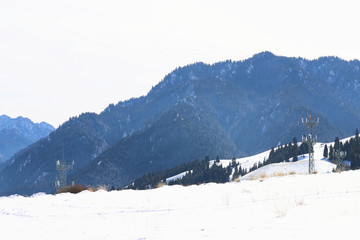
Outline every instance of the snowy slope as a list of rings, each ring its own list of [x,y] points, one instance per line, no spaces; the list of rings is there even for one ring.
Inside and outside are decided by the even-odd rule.
[[[102,191],[93,193],[85,192],[75,195],[70,194],[50,195],[39,194],[27,198],[19,196],[0,197],[0,215],[1,239],[97,239],[240,239],[313,239],[337,239],[345,237],[349,239],[357,239],[360,216],[360,171],[348,171],[350,172],[309,175],[294,175],[277,178],[269,178],[262,181],[246,181],[223,184],[208,184],[188,187],[176,186],[167,186],[152,190],[139,191],[129,190],[108,192]]]
[[[253,165],[263,161],[268,158],[270,151],[271,150],[268,150],[263,152],[252,156],[241,158],[237,158],[236,161],[237,163],[241,164],[241,168],[249,170],[252,166],[253,168]],[[230,159],[221,159],[219,165],[220,163],[223,167],[227,167],[233,161]],[[210,161],[210,166],[213,164],[215,160],[211,160],[213,161]]]
[[[307,174],[309,165],[308,158],[308,154],[303,155],[298,155],[298,161],[293,163],[291,162],[286,162],[267,165],[260,168],[240,178],[243,180],[253,180],[262,178],[282,175],[297,174]],[[314,147],[315,171],[319,173],[325,173],[332,172],[337,166],[333,164],[327,159],[323,158],[323,153],[325,144],[329,147],[330,145],[334,145],[334,141],[329,143],[315,143]],[[271,150],[268,150],[261,153],[252,156],[241,158],[237,158],[236,162],[240,164],[241,168],[248,170],[256,164],[263,163],[265,159],[267,159]],[[231,159],[221,159],[219,165],[226,167],[230,165],[232,161]],[[185,172],[169,178],[168,177],[167,182],[169,182],[168,179],[178,179],[183,177],[187,173]],[[354,136],[339,140],[344,143]],[[215,159],[210,162],[210,167],[215,163]]]
[[[170,177],[166,179],[166,183],[168,183],[172,181],[176,181],[175,180],[183,178],[189,171],[184,171],[186,172],[183,172],[174,176]]]
[[[241,178],[243,180],[253,180],[262,178],[267,177],[278,176],[292,174],[307,174],[309,167],[309,154],[299,155],[298,158],[299,160],[296,162],[286,162],[271,164],[262,167],[254,171],[249,173]],[[317,143],[314,147],[315,171],[318,173],[328,173],[333,171],[336,167],[336,165],[328,161],[328,159],[323,158],[323,154],[325,143]],[[254,162],[255,160],[250,159],[249,162]],[[327,143],[328,146],[334,143]]]
[[[295,162],[286,162],[266,165],[241,177],[241,180],[254,180],[267,177],[278,176],[297,174],[308,174],[309,165],[308,156],[302,160]],[[329,173],[333,171],[336,167],[336,165],[324,160],[315,160],[315,169],[317,173]]]

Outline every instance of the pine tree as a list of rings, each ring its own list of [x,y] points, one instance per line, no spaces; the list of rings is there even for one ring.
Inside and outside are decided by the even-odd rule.
[[[359,137],[359,133],[358,129],[356,129],[355,136],[355,140],[358,146],[359,144],[360,146]]]
[[[235,167],[235,170],[233,176],[233,180],[236,180],[239,176],[239,172],[238,167]]]
[[[216,158],[216,162],[219,163],[220,161],[219,155],[217,155]]]
[[[231,166],[234,167],[238,166],[237,165],[235,156],[234,158],[233,156]]]
[[[333,158],[333,149],[332,145],[330,145],[329,152],[329,159],[332,160]]]
[[[340,142],[339,147],[339,151],[344,151],[344,146],[342,142]]]
[[[207,154],[205,157],[205,162],[209,162],[210,160],[210,158]]]
[[[292,159],[293,163],[294,162],[298,161],[298,156],[294,154],[293,158]]]
[[[324,158],[328,158],[328,148],[326,144],[325,145],[323,155]]]
[[[255,162],[251,168],[250,168],[249,172],[251,172],[257,169],[258,169],[258,164],[256,163]]]
[[[339,150],[340,152],[340,144],[339,139],[337,136],[335,139],[334,150]]]
[[[300,146],[299,150],[299,154],[303,155],[304,154],[308,153],[309,152],[309,148],[307,144],[306,143],[302,143]]]
[[[293,162],[294,162],[298,161],[298,157],[299,149],[296,137],[294,137],[293,140],[293,145],[292,149],[293,148],[292,152],[293,160],[292,158]]]
[[[360,165],[360,156],[359,154],[355,154],[353,158],[351,160],[351,169],[359,169]]]
[[[271,160],[269,159],[272,159],[274,157],[275,151],[273,147],[272,147],[270,152],[269,157],[268,159],[271,164]]]
[[[296,137],[293,137],[293,143],[294,147],[297,146],[298,146],[298,142]]]

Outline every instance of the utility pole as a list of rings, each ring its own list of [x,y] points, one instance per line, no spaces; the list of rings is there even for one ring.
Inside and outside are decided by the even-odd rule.
[[[59,190],[67,186],[67,171],[72,170],[74,165],[74,161],[73,160],[71,165],[67,165],[64,159],[64,147],[63,145],[62,161],[58,160],[56,162],[56,169],[58,170],[60,179],[61,180],[57,180],[55,183],[56,190]]]
[[[309,148],[309,174],[313,173],[315,171],[314,152],[313,146],[314,146],[317,141],[317,137],[313,135],[313,128],[318,125],[319,121],[319,118],[315,121],[311,119],[311,115],[310,114],[309,118],[305,118],[305,121],[302,117],[302,122],[304,126],[305,126],[309,129],[309,133],[308,136],[303,135],[302,140],[302,142],[307,144]]]

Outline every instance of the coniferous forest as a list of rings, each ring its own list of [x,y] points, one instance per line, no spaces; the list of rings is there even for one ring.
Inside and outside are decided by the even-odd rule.
[[[234,157],[229,166],[225,167],[214,161],[211,165],[209,156],[206,156],[204,160],[200,161],[197,159],[188,163],[185,163],[173,168],[168,169],[164,171],[160,171],[153,173],[148,174],[136,179],[134,183],[124,188],[127,189],[145,189],[154,188],[162,184],[166,183],[166,179],[168,178],[184,172],[187,172],[182,178],[176,179],[167,183],[169,185],[173,185],[178,184],[187,186],[188,185],[207,183],[211,182],[218,183],[224,183],[229,181],[231,174],[234,179],[247,173],[248,172],[240,168]]]
[[[142,189],[155,188],[162,184],[174,185],[176,184],[188,186],[189,185],[207,183],[211,182],[218,183],[224,183],[237,178],[268,164],[278,163],[286,161],[292,161],[294,162],[298,160],[298,155],[303,155],[308,153],[309,151],[307,144],[301,143],[299,145],[295,136],[292,142],[276,148],[272,148],[267,159],[265,158],[263,162],[259,162],[253,165],[249,170],[243,169],[239,163],[237,163],[235,158],[233,158],[231,164],[226,167],[222,167],[218,155],[215,161],[211,162],[209,156],[206,156],[204,160],[194,160],[169,169],[148,174],[137,179],[131,184],[124,188],[129,189]],[[335,138],[334,145],[324,146],[324,157],[335,163],[335,151],[342,151],[346,153],[346,156],[344,160],[349,161],[351,169],[360,169],[360,139],[358,130],[356,128],[355,137],[348,140],[344,143],[340,142],[338,137]],[[167,182],[166,179],[186,171],[186,173],[183,177]]]
[[[290,143],[283,146],[278,147],[275,151],[273,147],[271,150],[268,159],[264,160],[264,165],[275,163],[279,163],[285,161],[290,161],[291,158],[294,162],[298,160],[298,155],[302,155],[308,153],[309,149],[307,144],[301,143],[300,146],[299,146],[296,138],[294,136],[292,144]]]
[[[337,151],[341,152],[341,151],[345,153],[344,160],[345,160],[350,163],[350,169],[354,170],[360,168],[360,144],[359,133],[358,129],[356,129],[355,134],[355,136],[344,142],[344,143],[340,141],[338,137],[335,138],[334,145],[330,145],[328,149],[327,145],[324,149],[324,157],[326,158],[328,157],[330,161],[334,162],[336,160],[335,153]]]
[[[226,168],[221,165],[218,155],[214,163],[210,162],[209,156],[206,156],[204,160],[201,161],[197,159],[193,161],[179,165],[173,168],[148,174],[136,179],[133,183],[125,187],[125,189],[144,189],[155,188],[163,184],[173,185],[177,184],[186,186],[189,185],[207,183],[211,182],[218,183],[224,183],[237,178],[257,169],[265,165],[287,161],[297,161],[297,156],[308,153],[308,146],[302,142],[299,146],[296,138],[294,136],[292,143],[281,146],[275,149],[273,147],[270,152],[269,157],[262,162],[255,163],[249,170],[243,169],[239,163],[237,163],[234,157],[231,162]],[[166,179],[184,172],[187,172],[183,177],[170,181],[166,181]]]

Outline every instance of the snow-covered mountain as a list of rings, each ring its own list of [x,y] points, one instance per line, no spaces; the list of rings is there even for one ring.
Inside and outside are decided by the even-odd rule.
[[[30,119],[22,117],[12,118],[5,115],[1,115],[0,118],[0,163],[8,159],[16,152],[44,137],[48,136],[49,133],[54,130],[54,127],[49,124],[44,122],[38,123],[33,123]]]
[[[320,58],[310,61],[305,59],[276,56],[269,52],[263,52],[243,61],[228,61],[211,64],[197,63],[175,69],[169,74],[145,96],[109,105],[101,114],[85,113],[70,119],[61,126],[46,139],[41,140],[15,156],[6,170],[0,173],[0,194],[17,193],[33,193],[39,191],[52,192],[56,174],[54,162],[62,156],[62,145],[64,144],[64,157],[69,161],[75,160],[74,177],[77,182],[90,185],[125,186],[144,174],[169,168],[209,155],[211,159],[218,155],[222,158],[248,156],[291,141],[294,136],[299,139],[306,130],[300,119],[309,115],[320,118],[320,123],[316,129],[318,140],[324,142],[333,140],[336,136],[343,138],[354,133],[360,122],[360,64],[359,60],[345,61],[335,57]]]

